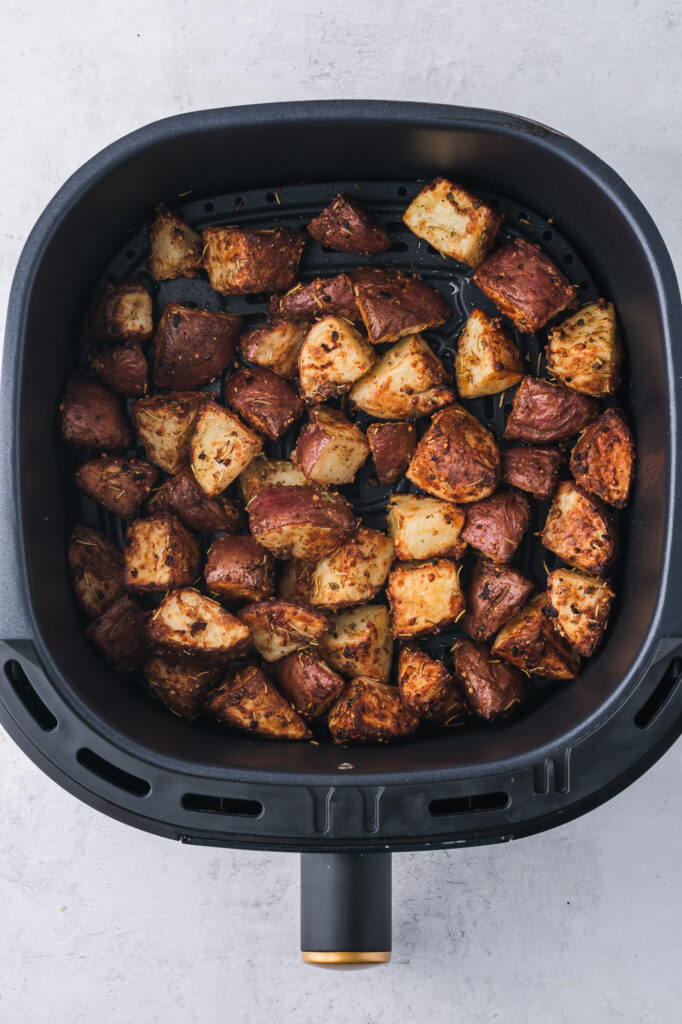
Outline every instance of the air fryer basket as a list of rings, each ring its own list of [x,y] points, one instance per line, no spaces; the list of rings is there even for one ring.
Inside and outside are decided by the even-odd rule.
[[[328,933],[319,933],[319,915],[304,915],[307,948],[386,949],[386,855],[364,856],[368,852],[500,841],[554,826],[607,799],[643,772],[679,735],[682,712],[682,617],[679,586],[680,542],[673,530],[678,501],[676,381],[682,361],[670,342],[682,325],[679,296],[672,266],[659,234],[638,200],[613,171],[574,142],[536,123],[494,112],[418,104],[331,102],[231,108],[186,115],[153,124],[117,142],[80,169],[52,200],[29,238],[16,272],[9,310],[3,370],[0,569],[6,602],[0,616],[2,666],[0,713],[6,729],[42,769],[79,797],[123,821],[184,841],[307,851],[304,895],[329,875],[379,901],[362,930],[339,934],[338,901],[327,908]],[[501,201],[510,230],[540,242],[582,289],[584,300],[600,294],[614,300],[623,326],[628,356],[623,401],[636,428],[638,471],[634,500],[623,518],[624,548],[617,580],[618,604],[606,643],[574,684],[545,685],[533,712],[492,728],[448,732],[387,749],[265,743],[181,723],[107,668],[86,643],[68,579],[65,550],[72,511],[67,461],[55,431],[55,411],[75,350],[76,326],[85,301],[104,274],[142,273],[143,237],[123,238],[121,226],[140,225],[159,201],[186,209],[192,223],[302,223],[332,189],[353,187],[396,240],[382,261],[407,268],[417,256],[420,268],[446,288],[442,259],[399,229],[399,215],[418,183],[443,173]],[[451,300],[457,311],[446,333],[432,339],[446,352],[470,305],[470,281],[464,276]],[[156,301],[189,300],[202,304],[210,295],[204,282],[173,281],[163,286]],[[345,270],[347,256],[319,253],[308,274]],[[367,486],[361,496],[370,523],[380,504]],[[262,307],[248,298],[227,307],[251,315]],[[505,414],[490,403],[478,410],[491,421]]]

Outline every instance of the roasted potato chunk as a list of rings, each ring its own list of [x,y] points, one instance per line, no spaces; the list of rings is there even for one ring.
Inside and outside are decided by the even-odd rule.
[[[134,342],[108,349],[91,361],[91,368],[112,391],[125,397],[137,398],[145,394],[147,390],[148,365],[139,343]]]
[[[576,289],[538,246],[523,239],[517,238],[496,251],[485,260],[474,273],[473,279],[485,296],[490,299],[503,314],[507,315],[521,332],[533,333],[539,330],[551,319],[567,308],[572,309],[577,306]]]
[[[584,657],[590,657],[599,645],[606,627],[614,593],[605,581],[577,570],[559,569],[549,573],[547,580],[547,605],[544,612],[550,619],[555,629]]]
[[[346,684],[344,678],[332,671],[313,649],[307,648],[290,654],[275,663],[275,676],[279,690],[305,720],[311,721],[325,712],[338,697]]]
[[[99,457],[88,460],[76,472],[75,481],[80,490],[114,514],[130,520],[137,514],[142,503],[149,495],[158,477],[158,470],[145,461],[101,454]]]
[[[511,489],[497,492],[482,501],[469,504],[466,509],[466,522],[461,534],[463,540],[494,561],[499,562],[506,562],[510,561],[527,529],[530,521],[530,509],[528,501],[522,493]]]
[[[241,317],[236,315],[191,308],[172,301],[165,307],[158,324],[154,339],[154,380],[157,387],[182,391],[195,389],[215,379],[228,367],[234,356],[241,329]]]
[[[416,431],[413,423],[405,422],[371,423],[367,429],[367,439],[374,462],[379,484],[386,486],[393,484],[407,469],[416,448]]]
[[[207,272],[211,288],[222,294],[239,294],[286,290],[292,286],[296,278],[305,240],[301,234],[281,227],[270,229],[249,229],[232,226],[206,227],[203,232],[203,264]]]
[[[261,492],[251,499],[248,508],[250,530],[256,540],[279,558],[285,559],[292,558],[316,562],[345,542],[356,531],[357,523],[349,503],[341,495],[327,493],[316,487],[306,486],[275,486]]]
[[[317,242],[326,247],[341,252],[369,256],[378,254],[387,250],[392,244],[387,234],[373,223],[362,206],[356,201],[346,194],[337,194],[325,208],[307,224],[308,232]]]
[[[520,353],[513,339],[504,329],[499,318],[491,317],[479,308],[474,308],[459,338],[455,363],[455,372],[458,391],[461,398],[470,399],[499,393],[517,384],[524,374]]]
[[[467,546],[460,536],[465,520],[465,513],[453,504],[425,496],[409,494],[395,494],[390,497],[387,512],[388,535],[394,540],[396,557],[402,561],[410,561],[442,557],[458,560],[465,554]]]
[[[460,623],[462,629],[475,639],[481,641],[489,641],[507,620],[527,602],[533,590],[533,584],[517,570],[506,565],[479,558],[473,568],[465,595],[466,613]]]
[[[201,714],[205,700],[211,691],[221,682],[224,672],[222,666],[203,664],[200,659],[178,656],[171,658],[161,655],[154,655],[144,665],[143,674],[149,688],[160,701],[173,713],[188,720],[193,720]]]
[[[631,431],[622,412],[616,409],[607,409],[597,420],[588,426],[578,440],[571,454],[570,469],[577,483],[609,504],[621,509],[627,505],[634,477],[635,449]]]
[[[504,216],[460,186],[442,177],[437,177],[422,189],[412,201],[403,215],[404,222],[418,237],[422,238],[444,255],[473,267],[478,267],[492,246]]]
[[[297,559],[291,559],[283,565],[278,578],[277,589],[277,597],[283,600],[301,604],[310,604],[312,595],[312,577],[315,570],[315,563],[302,561]]]
[[[541,537],[542,544],[565,562],[592,575],[602,575],[613,561],[616,553],[616,536],[610,512],[598,499],[571,482],[565,481],[560,483],[549,511]]]
[[[265,549],[249,536],[234,535],[220,537],[209,549],[204,574],[207,590],[222,599],[231,601],[246,600],[251,602],[264,600],[274,596],[275,572],[275,562],[272,554]]]
[[[267,321],[243,335],[240,340],[239,349],[244,359],[274,372],[288,380],[294,380],[298,373],[298,354],[309,329],[309,323],[292,319],[276,319]]]
[[[124,451],[132,446],[134,438],[131,427],[118,399],[105,387],[98,382],[84,377],[72,376],[67,382],[65,393],[59,408],[62,438],[70,445],[78,448],[117,451]]]
[[[546,351],[548,373],[559,380],[566,386],[580,393],[597,397],[615,392],[620,381],[621,348],[613,304],[600,299],[582,307],[549,332],[549,340]]]
[[[356,303],[362,317],[371,344],[381,344],[396,341],[401,337],[432,329],[445,322],[451,312],[439,293],[424,283],[419,275],[407,275],[397,270],[368,267],[358,267],[350,273]]]
[[[220,532],[235,533],[243,526],[243,513],[238,503],[221,496],[211,498],[204,494],[188,468],[163,484],[151,497],[147,503],[146,509],[149,514],[157,514],[163,512],[174,512],[189,529],[201,532]]]
[[[309,607],[279,600],[270,600],[249,604],[237,612],[238,617],[252,631],[254,647],[266,662],[273,662],[291,653],[311,644],[318,644],[329,626],[329,620],[325,614]]]
[[[148,657],[149,651],[146,634],[146,613],[135,600],[126,594],[122,594],[102,614],[91,623],[86,631],[86,635],[112,665],[120,672],[128,672],[139,668]]]
[[[496,489],[500,475],[500,454],[494,436],[480,424],[478,420],[459,406],[452,405],[435,415],[429,428],[417,445],[416,451],[407,473],[407,478],[423,491],[447,501],[468,503],[480,500],[490,495]]]
[[[280,438],[296,420],[303,414],[304,406],[292,386],[275,373],[260,367],[246,367],[239,370],[230,377],[226,386],[226,400],[235,413],[239,414],[246,423],[255,430],[273,440]]]
[[[492,658],[490,650],[484,645],[465,639],[456,641],[453,650],[455,671],[462,681],[467,700],[472,711],[477,715],[485,719],[490,720],[510,714],[526,701],[528,694],[528,688],[523,675],[518,669]]]
[[[361,429],[340,412],[325,406],[310,409],[308,422],[302,429],[295,448],[291,455],[292,462],[305,474],[306,478],[318,484],[336,486],[352,482],[356,474],[369,455],[369,446]]]
[[[138,280],[125,280],[115,284],[107,284],[103,290],[95,299],[87,315],[84,331],[86,338],[99,341],[125,340],[145,342],[151,339],[153,332],[152,307],[152,298],[148,291]]]
[[[437,633],[447,626],[454,624],[464,612],[464,601],[459,582],[459,569],[457,564],[447,559],[432,560],[406,563],[394,566],[389,575],[387,594],[391,610],[392,629],[394,637],[408,638]]]
[[[547,607],[546,594],[538,594],[508,620],[498,633],[492,646],[493,658],[498,657],[528,673],[551,679],[573,679],[579,674],[581,660],[579,654],[571,648],[553,627],[545,611]]]
[[[348,391],[354,383],[370,371],[377,358],[373,349],[349,322],[339,317],[330,316],[318,321],[311,327],[299,352],[298,363],[301,395],[307,403],[319,403]]]
[[[138,434],[149,460],[166,472],[173,475],[179,473],[189,462],[189,443],[199,409],[210,399],[202,392],[178,392],[165,395],[158,395],[144,398],[133,403],[132,410]]]
[[[263,455],[257,455],[240,475],[238,480],[241,496],[247,506],[252,498],[263,491],[275,486],[306,486],[308,481],[304,474],[288,460],[272,460]]]
[[[149,232],[150,244],[149,270],[153,281],[167,280],[181,277],[195,278],[200,276],[202,249],[201,235],[190,227],[183,217],[160,204],[156,209],[156,215]]]
[[[517,440],[534,443],[546,443],[564,440],[576,434],[597,417],[599,410],[595,401],[564,388],[528,375],[524,377],[515,395],[512,410],[507,418],[504,436],[505,440]]]
[[[385,743],[405,738],[415,731],[419,722],[417,715],[404,703],[397,688],[365,677],[356,677],[350,681],[328,714],[328,725],[333,741],[338,744],[355,743]]]
[[[354,323],[361,322],[361,318],[354,296],[350,277],[346,274],[340,274],[329,278],[317,278],[306,284],[299,283],[283,295],[276,295],[271,298],[269,305],[269,313],[274,317],[285,317],[294,320],[311,320],[328,315],[340,316]]]
[[[206,702],[205,711],[207,715],[235,728],[269,739],[286,740],[301,740],[310,738],[312,734],[303,720],[277,691],[262,670],[253,663],[230,672],[224,682]]]
[[[99,531],[78,524],[73,530],[68,548],[68,560],[73,587],[77,597],[86,614],[92,618],[102,615],[106,610],[124,591],[123,564],[123,556],[118,547]]]
[[[443,663],[432,658],[414,645],[408,644],[401,649],[398,661],[398,687],[402,701],[422,720],[447,725],[453,725],[462,721],[469,715],[469,709],[461,687],[454,679]]]
[[[382,356],[378,363],[351,388],[349,400],[351,406],[379,419],[415,419],[429,414],[455,401],[455,393],[451,385],[451,379],[426,342],[419,335],[412,335],[404,338]]]
[[[211,401],[200,409],[196,418],[189,445],[191,470],[201,489],[211,497],[222,493],[240,474],[263,447],[263,440],[241,422],[240,418]]]
[[[331,629],[321,639],[321,653],[330,667],[345,676],[353,677],[359,675],[386,683],[390,675],[393,646],[388,609],[382,605],[366,605],[341,612],[335,616]]]
[[[394,555],[394,546],[392,540],[380,531],[359,527],[354,536],[335,551],[319,561],[315,567],[311,580],[311,603],[316,606],[335,610],[368,602],[373,599],[385,583]]]
[[[502,449],[501,456],[502,479],[515,487],[530,493],[539,500],[546,500],[552,496],[557,486],[559,470],[565,458],[559,449],[534,446],[518,446]]]
[[[144,592],[164,592],[170,589],[191,584],[199,574],[200,552],[198,541],[172,513],[164,513],[159,515],[132,521],[127,528],[124,547],[125,568],[124,573],[125,584],[128,589]]]
[[[173,591],[165,597],[151,617],[147,630],[147,635],[153,649],[162,653],[194,655],[211,662],[224,662],[232,660],[245,653],[252,645],[252,635],[248,627],[238,619],[224,610],[219,603],[190,588],[181,588]]]

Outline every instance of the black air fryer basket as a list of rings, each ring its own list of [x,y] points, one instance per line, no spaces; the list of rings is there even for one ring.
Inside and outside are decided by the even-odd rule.
[[[679,735],[682,722],[682,544],[674,528],[682,496],[678,472],[677,380],[682,376],[682,312],[673,267],[659,233],[638,199],[610,168],[572,140],[537,123],[497,112],[435,105],[370,102],[320,102],[228,108],[173,117],[132,133],[93,158],[64,185],[36,224],[19,261],[10,299],[2,377],[0,571],[4,597],[0,618],[0,717],[8,733],[47,774],[83,801],[129,824],[188,843],[294,851],[302,856],[302,950],[310,962],[359,964],[386,961],[390,950],[390,852],[507,841],[555,826],[601,804],[642,774]],[[441,174],[466,184],[505,211],[505,232],[538,241],[577,286],[584,302],[601,295],[615,302],[626,343],[623,403],[635,428],[638,462],[634,497],[619,526],[623,542],[616,583],[618,597],[605,643],[574,683],[539,684],[530,711],[500,724],[428,735],[394,747],[341,748],[326,744],[272,744],[205,725],[187,726],[107,667],[87,642],[67,571],[66,547],[74,513],[67,455],[55,428],[57,407],[76,352],[76,330],[86,301],[107,275],[144,277],[145,234],[126,234],[128,227],[143,224],[159,201],[184,212],[196,227],[212,223],[302,226],[339,188],[354,192],[394,240],[377,264],[419,269],[456,309],[449,325],[428,337],[450,369],[454,341],[474,300],[470,275],[453,276],[452,267],[404,228],[399,217],[421,183]],[[157,309],[173,299],[256,316],[266,297],[220,298],[202,281],[175,280],[156,289]],[[353,265],[347,256],[309,245],[302,276],[336,273]],[[353,498],[368,525],[381,523],[382,496],[361,481]],[[506,410],[482,399],[476,413],[489,424],[503,422]],[[447,648],[447,637],[434,641],[436,652]],[[539,338],[526,351],[538,358]]]

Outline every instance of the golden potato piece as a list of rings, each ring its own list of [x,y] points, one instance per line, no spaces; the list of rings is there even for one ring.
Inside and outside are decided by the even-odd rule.
[[[350,406],[378,419],[389,420],[415,419],[429,414],[456,401],[451,379],[424,339],[415,334],[404,338],[383,355],[377,364],[351,388],[349,399]]]
[[[354,536],[338,549],[318,562],[312,574],[310,601],[313,605],[334,610],[371,601],[379,591],[386,580],[394,555],[394,546],[392,540],[380,531],[359,527]]]
[[[421,719],[429,722],[451,726],[462,722],[469,714],[469,708],[460,685],[441,661],[436,660],[414,645],[408,644],[401,649],[398,661],[398,687],[403,702]]]
[[[300,391],[304,400],[309,403],[319,403],[348,391],[355,382],[368,373],[377,359],[374,349],[346,319],[328,315],[312,325],[299,352],[298,360]]]
[[[252,602],[261,601],[274,596],[275,572],[275,563],[272,555],[249,536],[234,535],[221,537],[209,548],[204,573],[207,591],[227,601],[247,600]]]
[[[312,593],[312,579],[316,563],[304,561],[297,559],[291,559],[283,564],[277,583],[277,597],[283,600],[301,604],[310,604]]]
[[[405,738],[415,731],[419,722],[417,715],[404,703],[397,688],[363,677],[358,677],[351,680],[329,713],[328,720],[330,733],[334,742],[338,744],[355,743],[385,743]]]
[[[199,573],[200,553],[198,541],[173,513],[163,513],[157,516],[135,520],[129,524],[126,532],[124,548],[125,571],[124,576],[126,588],[141,592],[164,592],[172,588],[185,586],[194,582]]]
[[[459,582],[459,570],[458,565],[446,558],[397,565],[390,571],[387,594],[391,610],[392,631],[394,636],[408,638],[437,633],[447,626],[454,624],[464,612],[464,601]]]
[[[295,448],[291,455],[292,462],[304,473],[307,479],[317,484],[338,486],[352,482],[356,474],[369,455],[369,444],[360,428],[339,411],[325,406],[310,409],[308,422],[302,429]]]
[[[465,513],[452,503],[429,497],[411,494],[394,494],[390,497],[387,512],[388,535],[394,540],[396,557],[402,561],[410,561],[442,557],[458,560],[464,555],[468,545],[460,538],[465,521]]]
[[[616,536],[611,514],[598,498],[592,496],[572,482],[565,481],[560,483],[549,511],[541,537],[542,544],[569,565],[595,575],[602,575],[613,561],[616,553]]]
[[[375,464],[378,482],[383,486],[391,485],[405,472],[408,467],[416,447],[416,432],[414,423],[404,422],[386,422],[369,424],[366,435]]]
[[[453,405],[435,415],[429,428],[418,444],[413,460],[407,472],[407,478],[423,491],[447,501],[469,503],[488,497],[496,489],[500,475],[500,456],[498,446],[492,434],[482,426],[476,418],[459,406]]]
[[[72,582],[76,595],[86,614],[93,618],[102,615],[106,610],[124,591],[123,565],[123,556],[118,547],[99,531],[78,524],[73,530],[68,548],[68,561]]]
[[[444,255],[473,267],[478,266],[490,250],[504,217],[460,186],[442,177],[437,177],[422,189],[412,201],[403,215],[404,222],[418,237],[422,238]]]
[[[475,714],[488,720],[508,715],[525,702],[528,696],[528,688],[523,675],[516,668],[494,659],[487,646],[464,639],[456,641],[453,650],[455,672],[462,681],[467,701]]]
[[[237,612],[239,619],[248,626],[252,633],[254,646],[260,655],[268,662],[273,662],[289,654],[313,643],[318,645],[329,625],[329,620],[325,614],[312,608],[275,599],[249,604]]]
[[[310,738],[312,734],[303,720],[283,697],[278,692],[260,668],[252,663],[230,672],[223,683],[207,701],[205,707],[206,714],[229,726],[266,738],[280,740],[301,740]]]
[[[182,216],[160,204],[156,209],[156,215],[149,232],[150,244],[149,270],[153,281],[169,280],[180,277],[196,278],[200,276],[202,250],[203,246],[200,234],[192,229]]]
[[[291,702],[297,712],[307,721],[311,721],[324,713],[339,696],[346,684],[344,679],[329,668],[313,648],[299,650],[275,662],[275,675],[278,688],[284,697]]]
[[[145,342],[151,339],[153,331],[152,306],[152,297],[142,283],[135,280],[124,280],[116,284],[107,284],[103,290],[95,299],[88,313],[84,330],[85,337],[93,340],[108,341],[132,341]]]
[[[61,434],[66,443],[76,448],[117,451],[124,451],[132,446],[134,438],[133,432],[119,399],[100,383],[74,374],[67,382],[65,393],[59,407]]]
[[[132,404],[132,411],[139,437],[148,459],[169,474],[179,473],[189,462],[189,443],[199,408],[208,401],[208,396],[201,392],[190,391],[173,393],[143,398]]]
[[[588,395],[598,397],[611,394],[617,389],[620,381],[621,348],[613,304],[600,299],[582,307],[549,332],[549,340],[546,351],[548,373],[573,390]]]
[[[524,374],[520,353],[513,339],[502,326],[499,318],[491,317],[479,308],[474,308],[459,338],[455,363],[455,372],[458,392],[461,398],[470,399],[499,393],[517,384]]]
[[[335,616],[332,627],[323,637],[321,643],[321,653],[328,665],[342,675],[351,677],[359,675],[386,683],[390,675],[393,646],[388,609],[382,605],[365,605],[342,612]]]
[[[546,612],[556,630],[584,657],[591,657],[600,642],[607,623],[611,604],[615,594],[606,582],[596,577],[575,570],[559,569],[549,573],[547,580],[547,602]]]
[[[146,631],[147,614],[136,601],[127,594],[122,594],[86,629],[86,636],[118,671],[127,672],[139,668],[147,658],[149,653]]]
[[[232,226],[206,227],[203,232],[203,264],[207,272],[211,288],[222,294],[239,294],[286,290],[292,286],[297,276],[299,263],[305,242],[303,234],[281,227],[270,229],[249,229]]]
[[[156,654],[145,663],[143,671],[144,678],[153,694],[173,713],[188,720],[194,720],[202,711],[205,700],[209,694],[222,680],[224,672],[223,666],[203,664],[200,659],[180,656],[170,657]]]
[[[634,477],[635,451],[632,433],[622,412],[615,409],[607,409],[597,420],[586,428],[578,440],[571,454],[570,469],[577,483],[609,504],[621,509],[627,505]]]
[[[239,489],[242,498],[246,505],[255,497],[263,491],[275,486],[306,486],[308,481],[304,474],[288,460],[273,460],[262,454],[255,457],[242,472],[238,479]]]
[[[374,267],[357,267],[350,273],[355,299],[371,343],[376,345],[396,341],[401,337],[432,329],[445,322],[451,312],[438,291],[425,284],[418,274],[407,275],[397,270]]]
[[[341,495],[329,493],[315,486],[275,486],[261,492],[250,500],[248,508],[250,530],[254,537],[277,557],[284,559],[293,558],[316,562],[345,542],[356,530],[358,523],[353,514],[351,505]]]
[[[241,336],[239,348],[244,359],[270,370],[289,380],[295,379],[298,373],[298,354],[308,332],[309,322],[292,319],[276,319],[267,321]]]
[[[263,446],[262,439],[242,423],[238,417],[212,401],[203,406],[198,413],[190,440],[190,463],[192,472],[201,489],[209,496],[221,494],[243,471]]]
[[[141,460],[101,454],[99,457],[87,461],[80,466],[75,475],[75,482],[79,489],[114,514],[126,519],[132,518],[137,514],[141,504],[149,495],[158,477],[158,469]]]
[[[386,251],[391,243],[387,234],[373,223],[360,203],[345,194],[337,194],[323,210],[309,222],[307,228],[310,236],[324,246],[340,252],[370,256]]]
[[[466,522],[461,534],[462,540],[496,562],[507,562],[512,559],[520,542],[527,531],[530,520],[530,508],[527,498],[521,492],[512,489],[499,491],[482,501],[469,504],[466,508]]]
[[[238,619],[224,610],[219,603],[190,588],[181,588],[173,591],[166,596],[151,617],[147,630],[147,636],[154,650],[162,653],[196,655],[208,661],[221,662],[233,660],[248,651],[252,644],[251,630]]]
[[[508,620],[498,633],[492,646],[493,659],[498,657],[528,673],[552,679],[567,680],[575,678],[579,673],[581,660],[579,654],[569,646],[553,627],[546,613],[547,599],[546,594],[538,594]]]

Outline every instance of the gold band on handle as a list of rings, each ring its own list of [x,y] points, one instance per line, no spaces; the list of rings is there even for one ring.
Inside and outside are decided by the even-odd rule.
[[[309,964],[330,969],[345,970],[361,969],[388,963],[391,959],[391,951],[302,951],[302,962]]]

